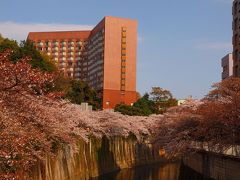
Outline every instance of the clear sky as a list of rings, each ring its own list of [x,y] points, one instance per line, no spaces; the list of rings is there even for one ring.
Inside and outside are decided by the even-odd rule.
[[[28,31],[67,30],[71,29],[75,30],[80,28],[87,29],[95,25],[105,16],[116,16],[137,19],[139,23],[138,32],[138,39],[137,80],[137,90],[142,93],[150,90],[152,86],[159,86],[171,90],[176,98],[184,98],[191,95],[196,98],[201,98],[210,90],[212,83],[220,81],[221,77],[221,58],[232,51],[231,39],[232,37],[232,16],[231,12],[232,0],[136,0],[36,0],[0,0],[0,32],[3,36],[18,39],[25,39]]]

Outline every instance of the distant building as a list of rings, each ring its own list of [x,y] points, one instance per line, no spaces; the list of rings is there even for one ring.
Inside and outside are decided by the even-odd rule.
[[[233,36],[232,40],[233,46],[233,76],[236,77],[240,77],[240,38],[239,40],[240,36],[240,0],[234,0],[233,3],[232,11],[233,19],[232,27],[233,31]]]
[[[185,103],[186,101],[186,99],[181,99],[177,101],[177,105],[179,106]]]
[[[35,48],[46,53],[56,62],[59,68],[63,72],[65,76],[88,82],[90,86],[96,89],[101,95],[103,104],[102,105],[104,109],[109,109],[114,108],[116,104],[124,103],[125,104],[130,105],[136,101],[136,59],[137,37],[137,21],[135,20],[107,16],[101,21],[92,30],[86,31],[72,31],[50,32],[30,32],[27,39],[33,41]]]
[[[222,80],[223,80],[229,77],[233,76],[233,57],[231,52],[230,54],[229,54],[222,58],[221,62],[222,70]]]

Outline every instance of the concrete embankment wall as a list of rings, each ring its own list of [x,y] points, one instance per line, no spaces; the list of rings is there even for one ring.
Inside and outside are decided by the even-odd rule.
[[[239,180],[240,178],[240,159],[232,156],[221,155],[213,153],[205,152],[200,152],[183,159],[183,163],[187,166],[206,177],[215,179],[220,180]]]
[[[24,175],[22,179],[27,180],[31,179],[36,180],[73,180],[88,179],[91,177],[95,177],[106,173],[125,168],[129,168],[135,166],[148,164],[158,162],[164,161],[164,159],[160,157],[158,151],[154,150],[150,144],[144,143],[139,143],[133,135],[126,138],[122,137],[102,138],[97,138],[91,137],[88,143],[81,139],[77,140],[77,150],[72,148],[66,145],[57,153],[56,157],[51,158],[47,156],[45,161],[41,161],[28,173]]]

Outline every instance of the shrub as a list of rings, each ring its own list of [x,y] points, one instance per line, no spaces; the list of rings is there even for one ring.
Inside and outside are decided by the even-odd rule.
[[[143,110],[137,107],[125,105],[126,104],[120,104],[116,105],[116,106],[114,110],[118,112],[120,112],[125,115],[136,116],[143,116],[147,115]]]

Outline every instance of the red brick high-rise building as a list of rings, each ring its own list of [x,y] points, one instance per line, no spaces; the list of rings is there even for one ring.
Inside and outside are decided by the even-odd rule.
[[[240,77],[240,0],[234,0],[233,3],[232,9],[233,21],[232,25],[233,33],[232,43],[233,45],[233,76],[236,77]]]
[[[90,86],[98,90],[101,94],[103,103],[102,105],[104,109],[109,109],[114,108],[116,104],[122,103],[130,105],[136,101],[136,60],[137,38],[137,21],[123,18],[119,18],[107,16],[95,27],[89,31],[71,31],[49,32],[30,32],[27,39],[33,41],[35,47],[39,50],[47,53],[58,65],[59,69],[63,71],[65,76],[71,77],[88,82]]]

